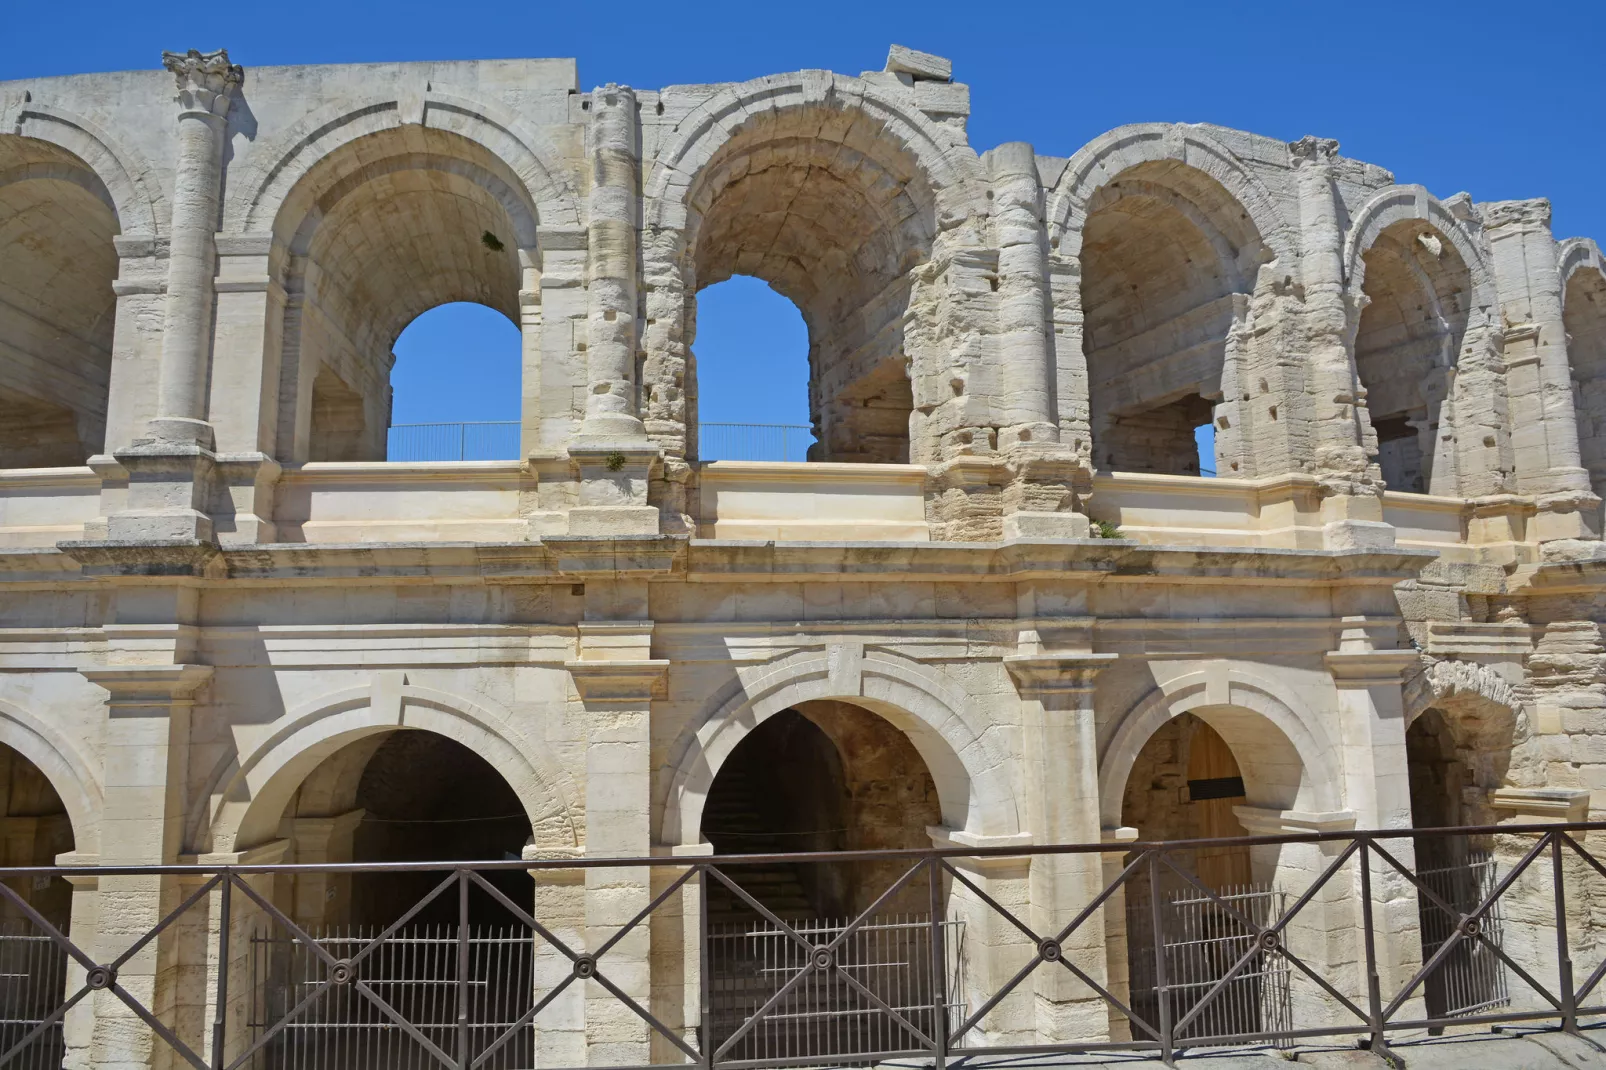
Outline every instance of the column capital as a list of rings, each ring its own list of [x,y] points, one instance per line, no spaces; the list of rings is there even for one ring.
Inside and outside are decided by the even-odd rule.
[[[1494,231],[1507,230],[1549,229],[1551,223],[1551,202],[1545,198],[1528,199],[1491,202],[1481,205],[1483,226],[1494,237]]]
[[[1090,693],[1099,672],[1115,661],[1119,655],[1113,653],[1065,652],[1005,656],[1003,661],[1023,698],[1044,698],[1051,695]]]
[[[669,661],[662,659],[567,661],[564,666],[570,672],[582,699],[587,702],[615,703],[644,702],[663,697],[666,692]]]
[[[1418,663],[1418,654],[1412,650],[1342,650],[1325,653],[1324,660],[1327,668],[1339,687],[1365,687],[1383,684],[1399,684],[1407,671]]]
[[[1303,165],[1316,163],[1330,165],[1337,156],[1340,144],[1336,139],[1320,138],[1313,135],[1306,135],[1300,139],[1288,143],[1289,158],[1292,165],[1297,168]]]
[[[163,66],[175,75],[178,93],[176,99],[183,113],[197,112],[210,116],[226,117],[233,92],[243,81],[243,67],[230,63],[226,48],[206,53],[192,49],[185,52],[163,52]]]

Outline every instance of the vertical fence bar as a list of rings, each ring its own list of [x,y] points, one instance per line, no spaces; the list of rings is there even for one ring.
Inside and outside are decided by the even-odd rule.
[[[1554,832],[1549,834],[1552,862],[1552,875],[1557,937],[1558,974],[1562,1008],[1561,1028],[1568,1033],[1578,1033],[1577,1006],[1572,963],[1569,944],[1560,834]]]
[[[933,1046],[934,1070],[944,1070],[949,1042],[945,966],[946,960],[944,922],[945,912],[942,900],[942,868],[938,857],[930,857],[927,862],[928,872],[930,923],[930,973],[932,986],[931,1005],[933,1018],[931,1032]]]
[[[219,911],[218,972],[216,987],[216,1003],[212,1033],[212,1065],[215,1070],[221,1070],[225,1066],[224,1045],[226,1029],[230,948],[231,904],[230,892],[233,875],[225,871],[220,890],[221,902]]]
[[[1166,1065],[1173,1065],[1173,1034],[1165,958],[1165,946],[1159,878],[1159,862],[1157,853],[1151,850],[1148,861],[1149,889],[1155,972],[1155,985],[1161,1037],[1162,1058]]]
[[[457,1036],[458,1070],[468,1070],[469,1059],[469,884],[467,872],[460,869],[458,873],[459,899],[459,911],[457,941]]]
[[[698,866],[698,888],[699,910],[698,928],[699,948],[699,993],[700,1029],[699,1048],[702,1054],[704,1070],[713,1070],[716,1045],[713,1029],[712,1004],[712,985],[709,908],[709,892],[710,868],[706,864]]]
[[[1381,988],[1376,954],[1371,877],[1370,868],[1371,864],[1370,839],[1362,838],[1360,846],[1360,862],[1363,938],[1368,996],[1368,1010],[1370,1033],[1370,1050],[1381,1056],[1387,1049],[1383,1031]]]

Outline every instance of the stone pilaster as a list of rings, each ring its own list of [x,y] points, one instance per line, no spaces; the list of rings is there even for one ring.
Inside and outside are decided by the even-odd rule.
[[[101,826],[101,865],[173,864],[179,861],[185,815],[190,715],[195,693],[212,677],[211,667],[191,664],[129,664],[81,669],[83,676],[109,693],[104,741],[105,815]],[[111,962],[179,903],[185,891],[175,879],[143,876],[102,876],[97,887],[100,901],[97,945],[88,951],[99,963]],[[184,926],[175,925],[117,970],[117,985],[165,1019],[191,1046],[199,1049],[201,1038],[175,1017],[188,942]],[[160,1041],[117,997],[97,992],[90,1062],[97,1066],[149,1066]]]
[[[1003,392],[998,447],[1003,452],[1019,442],[1057,442],[1059,432],[1052,420],[1051,378],[1046,285],[1046,248],[1041,187],[1031,144],[1011,141],[987,153],[993,184],[994,235],[999,247],[998,274],[998,355],[1001,363]]]
[[[1084,652],[1019,654],[1003,660],[1020,693],[1025,728],[1024,751],[1028,814],[1035,840],[1043,844],[1090,844],[1100,842],[1097,744],[1093,692],[1098,673],[1117,659],[1117,655]],[[1032,859],[1030,885],[1033,926],[1042,937],[1052,939],[1103,890],[1103,864],[1098,854],[1039,855]],[[1035,977],[1038,1037],[1041,1044],[1106,1034],[1109,1014],[1099,995],[1062,966],[1051,962],[1040,967]],[[1057,951],[1102,985],[1108,980],[1102,915],[1089,916]]]
[[[670,662],[644,656],[650,649],[651,622],[635,620],[581,624],[580,658],[566,663],[590,723],[586,757],[586,858],[646,857],[651,851],[651,780],[650,725],[652,700],[662,695]],[[651,1043],[648,1024],[596,981],[586,981],[585,1010],[586,1052],[588,1065],[616,1066],[648,1063]],[[632,920],[651,900],[651,873],[646,867],[585,869],[585,946],[594,950]],[[599,971],[645,1008],[650,1002],[650,926],[645,921],[608,950],[597,964]]]
[[[1556,245],[1550,227],[1550,202],[1543,199],[1495,202],[1481,207],[1504,328],[1504,355],[1516,486],[1520,493],[1535,496],[1539,511],[1530,523],[1539,541],[1598,537],[1598,500],[1591,490],[1588,472],[1581,465],[1578,428],[1562,313],[1562,289]]]

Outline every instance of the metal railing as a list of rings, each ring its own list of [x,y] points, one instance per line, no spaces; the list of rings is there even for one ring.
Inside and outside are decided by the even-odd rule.
[[[520,423],[516,421],[488,421],[478,422],[392,424],[388,430],[386,458],[398,462],[513,460],[520,456]]]
[[[0,1051],[21,1048],[14,1060],[3,1064],[21,1070],[59,1070],[65,1052],[60,1021],[50,1022],[51,1015],[60,1001],[66,981],[67,956],[51,937],[24,919],[0,919]],[[30,1036],[36,1037],[32,1043],[21,1043]]]
[[[36,1066],[74,1008],[124,1017],[110,1033],[125,1038],[145,1027],[195,1070],[240,1070],[322,1028],[324,1051],[349,1049],[379,1024],[398,1040],[385,1065],[473,1069],[520,1062],[532,1043],[543,1066],[585,1064],[584,1016],[598,1010],[611,1042],[654,1043],[659,1065],[722,1069],[819,1065],[818,1051],[785,1046],[790,1014],[816,1022],[853,1015],[880,1020],[880,1031],[838,1030],[832,1063],[928,1058],[938,1067],[967,1056],[1141,1050],[1172,1059],[1182,1048],[1356,1038],[1380,1055],[1427,1028],[1524,1022],[1579,1032],[1580,1017],[1606,1015],[1606,928],[1589,907],[1606,896],[1606,866],[1586,848],[1583,833],[1606,831],[1606,822],[1249,837],[1226,840],[707,857],[391,864],[96,867],[99,888],[136,876],[151,896],[184,897],[149,929],[108,927],[96,935],[99,958],[54,926],[17,890],[32,878],[85,872],[56,868],[0,870],[0,900],[75,967],[54,1008],[40,1010],[0,1056],[0,1067]],[[358,874],[440,874],[431,891],[382,928],[315,932],[286,911],[272,881]],[[823,925],[780,918],[742,885],[744,868],[865,864],[860,873],[885,873],[894,862],[901,876],[858,891],[875,897],[853,917]],[[1103,948],[1127,946],[1125,898],[1170,886],[1200,928],[1179,932],[1188,957],[1209,956],[1207,976],[1177,975],[1177,939],[1149,940],[1153,977],[1134,986]],[[715,1021],[722,935],[710,923],[709,889],[717,884],[757,917],[762,942],[761,1002]],[[1464,947],[1498,959],[1509,982],[1509,1004],[1445,1011],[1428,1007],[1424,991]],[[580,891],[579,871],[604,869],[611,911],[632,886],[642,906],[620,926],[577,925],[569,893],[514,901],[499,874],[535,872],[538,886]],[[251,1015],[251,935],[293,945],[304,966],[282,975],[292,988],[271,1014]],[[1214,890],[1186,862],[1202,847],[1240,849],[1274,873],[1263,889]],[[1431,866],[1418,871],[1413,858],[1466,858],[1472,846],[1498,847],[1489,879],[1479,876],[1475,895],[1446,897]],[[207,1018],[174,1009],[173,993],[152,988],[187,971],[208,975]],[[1102,1023],[1086,1036],[1045,1036],[1030,1025],[1045,1002],[1081,1006],[1058,1020]],[[1442,942],[1421,947],[1417,898],[1454,920]],[[491,988],[521,987],[525,960],[532,962],[529,996],[510,1004],[484,1001]],[[1287,1012],[1268,1013],[1264,992],[1280,976],[1288,978]],[[1055,900],[1017,905],[1041,866]],[[1223,1012],[1259,976],[1255,1016]],[[867,948],[888,931],[901,932],[884,963],[866,962]],[[1148,898],[1153,933],[1172,932],[1162,895]],[[904,988],[879,986],[875,968],[902,971]],[[649,950],[648,934],[677,933],[675,948]],[[1491,920],[1513,896],[1522,899],[1497,932]],[[445,914],[457,921],[419,933],[421,919]],[[960,942],[958,921],[989,936]],[[810,988],[836,994],[822,1004],[807,1003]],[[667,979],[649,974],[649,961],[673,967]],[[1460,851],[1426,850],[1433,841],[1454,841]],[[910,902],[928,904],[924,916],[909,917]]]
[[[738,423],[700,423],[699,429],[698,455],[703,461],[730,460],[802,462],[807,460],[807,450],[815,441],[811,427],[804,425]]]
[[[1461,1017],[1511,1004],[1504,964],[1491,949],[1503,945],[1502,909],[1498,898],[1482,916],[1485,942],[1457,942],[1449,951],[1440,969],[1427,980],[1424,993],[1427,1009],[1433,1016]],[[1497,885],[1498,873],[1495,859],[1486,851],[1472,851],[1464,861],[1419,869],[1418,877],[1431,893],[1418,896],[1423,954],[1430,957],[1454,938],[1457,921],[1484,900]]]
[[[520,422],[514,421],[393,424],[387,434],[387,460],[398,462],[513,460],[520,457]],[[815,440],[809,425],[726,423],[699,424],[699,455],[702,460],[806,461],[808,448]]]

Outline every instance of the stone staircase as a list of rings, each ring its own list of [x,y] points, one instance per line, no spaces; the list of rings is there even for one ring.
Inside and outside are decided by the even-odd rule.
[[[762,788],[745,765],[729,766],[722,772],[718,791],[710,795],[701,821],[705,836],[721,854],[771,854],[787,850],[785,837],[777,836],[762,822],[760,802]],[[784,864],[730,866],[724,872],[754,898],[782,919],[811,918],[817,913],[804,890],[795,866]],[[711,880],[709,891],[709,924],[717,926],[758,921],[761,916],[720,881]]]

